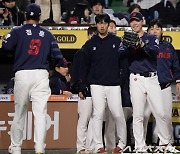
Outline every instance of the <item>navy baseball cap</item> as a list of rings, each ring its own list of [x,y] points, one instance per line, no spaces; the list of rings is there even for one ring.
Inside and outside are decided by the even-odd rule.
[[[139,21],[143,20],[143,15],[139,12],[135,12],[131,13],[129,21],[130,22],[133,20],[138,20]]]
[[[29,4],[26,8],[26,11],[25,12],[27,16],[34,17],[39,17],[41,14],[41,10],[40,6],[34,3]]]
[[[68,62],[65,58],[61,58],[56,66],[57,67],[67,67],[71,66],[71,62]]]

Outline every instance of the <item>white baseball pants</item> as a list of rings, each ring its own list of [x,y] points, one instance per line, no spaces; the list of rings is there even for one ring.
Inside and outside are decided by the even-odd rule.
[[[171,86],[170,86],[166,88],[162,90],[161,89],[163,100],[163,102],[164,110],[166,114],[168,129],[169,133],[171,136],[171,142],[173,145],[174,139],[173,134],[172,117],[172,95]],[[147,131],[147,127],[149,118],[152,112],[151,111],[148,103],[146,103],[145,110],[144,126],[145,136],[144,136],[146,139]],[[157,143],[158,139],[158,129],[156,125],[156,124],[155,125],[153,132],[152,142],[155,143]],[[162,144],[160,141],[160,145]],[[155,124],[156,122],[154,122]]]
[[[120,86],[107,86],[95,85],[91,85],[91,92],[93,103],[93,124],[94,136],[93,136],[95,147],[95,151],[96,153],[98,149],[103,147],[102,134],[102,128],[103,118],[106,106],[108,105],[109,109],[111,112],[115,121],[117,133],[119,140],[118,146],[123,149],[126,145],[127,133],[125,132],[126,130],[126,124],[122,107],[121,98],[121,90]]]
[[[11,146],[10,144],[11,149],[19,147],[22,145],[23,133],[25,119],[29,102],[32,101],[32,109],[34,116],[34,133],[35,151],[38,152],[44,152],[45,145],[46,129],[46,122],[47,106],[47,102],[51,92],[49,86],[49,74],[47,70],[44,70],[39,69],[35,70],[22,70],[15,73],[15,84],[14,89],[15,109],[15,113],[13,121],[11,128]]]
[[[153,114],[156,120],[158,129],[159,131],[158,135],[162,143],[162,144],[166,144],[170,143],[171,136],[168,131],[168,126],[166,118],[166,114],[164,108],[162,97],[161,88],[160,88],[157,75],[152,77],[145,77],[137,75],[135,75],[131,73],[130,76],[130,91],[131,99],[133,107],[133,132],[135,139],[135,149],[139,148],[143,148],[146,145],[144,137],[144,128],[143,124],[144,120],[145,105],[147,100],[149,100],[148,103]]]
[[[105,127],[105,132],[104,137],[106,149],[109,152],[111,152],[116,145],[117,134],[116,132],[115,123],[112,115],[107,106],[106,110]],[[126,122],[127,122],[128,119],[132,117],[132,107],[123,107],[123,111]],[[126,133],[126,130],[124,130],[124,133]]]
[[[91,132],[92,126],[91,127],[92,123],[92,98],[87,96],[85,100],[83,100],[79,98],[78,103],[78,111],[79,117],[77,127],[77,140],[76,144],[77,148],[77,152],[78,152],[83,149],[93,150],[88,146],[91,146],[92,142],[91,143],[92,137],[92,130]],[[86,144],[87,140],[89,143],[89,145]],[[86,147],[87,146],[89,147]]]

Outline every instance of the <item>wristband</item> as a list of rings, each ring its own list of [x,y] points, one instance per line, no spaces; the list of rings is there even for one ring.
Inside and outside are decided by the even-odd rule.
[[[177,82],[175,83],[180,83],[180,79],[175,81]]]

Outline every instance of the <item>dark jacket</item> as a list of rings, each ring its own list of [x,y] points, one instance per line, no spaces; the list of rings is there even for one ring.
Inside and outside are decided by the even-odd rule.
[[[73,61],[72,76],[71,82],[72,86],[73,93],[79,94],[77,93],[79,93],[80,81],[80,70],[82,59],[82,49],[81,49],[79,50],[78,50],[74,56]]]
[[[159,15],[159,19],[161,20],[164,25],[168,25],[169,24],[175,26],[176,26],[180,25],[180,2],[177,3],[176,8],[174,8],[171,2],[167,1],[166,5],[164,7],[164,1],[161,2],[157,4],[153,7],[150,10],[151,16],[155,15],[154,14],[154,11],[157,11]]]
[[[142,40],[145,44],[146,45],[142,48],[132,49],[134,48],[128,48],[122,44],[121,43],[121,47],[119,49],[122,55],[123,54],[127,54],[129,57],[128,56],[129,62],[129,67],[130,73],[136,73],[149,72],[153,72],[157,71],[157,55],[159,51],[159,45],[158,47],[159,42],[157,38],[153,35],[152,35],[145,33],[144,34],[141,38]]]
[[[121,39],[113,34],[109,33],[106,37],[102,39],[98,35],[94,35],[91,39],[86,42],[83,48],[82,57],[82,62],[81,77],[83,84],[87,84],[89,85],[94,84],[98,85],[111,86],[115,86],[120,85],[120,76],[119,55],[119,51],[118,53],[119,46],[121,42]]]
[[[71,85],[72,92],[77,94],[82,90],[80,89],[81,83],[81,74],[80,76],[81,71],[80,69],[82,65],[82,57],[83,47],[79,50],[78,50],[74,56],[73,62],[72,77],[72,87]],[[91,97],[90,89],[89,85],[85,85],[87,86],[86,97]]]
[[[163,85],[173,82],[175,80],[180,80],[180,67],[178,57],[174,48],[169,42],[164,41],[160,41],[159,48],[160,46],[160,50],[159,53],[157,57],[158,74],[159,82]]]
[[[53,75],[51,76],[49,80],[50,84],[51,94],[53,94],[57,95],[61,94],[60,91],[60,90],[63,91],[70,91],[70,87],[69,89],[66,79],[66,78],[59,73],[55,71]]]
[[[0,3],[0,7],[6,9],[8,9],[9,12],[11,12],[12,18],[9,14],[7,17],[7,20],[4,20],[3,25],[6,26],[18,26],[23,25],[25,20],[25,16],[23,12],[16,6],[12,8],[5,8],[3,4],[2,3],[1,1]],[[0,15],[0,18],[4,19],[3,15]]]

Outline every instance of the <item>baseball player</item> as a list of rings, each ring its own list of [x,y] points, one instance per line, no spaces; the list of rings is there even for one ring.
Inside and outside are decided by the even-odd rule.
[[[28,103],[32,100],[32,108],[34,116],[34,126],[35,124],[34,134],[35,150],[36,154],[43,154],[45,149],[46,127],[47,102],[50,95],[49,80],[49,74],[47,70],[49,69],[49,63],[52,62],[57,61],[63,57],[59,49],[56,41],[53,35],[47,30],[37,25],[39,21],[41,13],[40,6],[33,3],[27,6],[26,11],[26,24],[22,26],[14,28],[6,37],[3,41],[2,46],[3,50],[10,51],[15,51],[14,69],[15,75],[14,97],[15,101],[15,110],[14,119],[11,128],[10,134],[11,140],[11,144],[9,148],[9,152],[13,154],[21,154],[21,149],[25,119],[27,111]]]
[[[93,104],[93,129],[94,133],[93,140],[95,145],[94,152],[97,153],[104,153],[105,151],[103,144],[102,137],[102,128],[103,118],[106,106],[108,106],[112,114],[116,124],[117,135],[119,138],[118,146],[113,148],[113,153],[118,153],[122,151],[126,145],[126,133],[121,130],[126,130],[126,124],[122,108],[121,99],[120,76],[119,57],[119,53],[118,51],[121,40],[120,38],[111,33],[108,33],[108,29],[110,18],[107,14],[99,14],[95,18],[98,34],[93,36],[90,40],[86,42],[83,48],[82,69],[81,67],[82,73],[82,80],[80,89],[82,93],[85,93],[87,85],[90,85],[91,92]]]
[[[166,114],[162,107],[164,107],[163,103],[161,90],[158,79],[157,73],[156,58],[159,51],[159,45],[158,47],[159,41],[154,35],[150,35],[144,32],[142,28],[143,22],[143,17],[141,13],[133,12],[130,16],[130,26],[133,31],[133,35],[137,35],[136,43],[132,43],[136,46],[129,45],[127,44],[133,42],[128,40],[129,33],[127,32],[125,33],[123,43],[120,47],[120,51],[124,54],[129,54],[129,59],[130,65],[129,63],[130,77],[130,91],[131,99],[133,107],[133,132],[135,139],[135,152],[147,152],[147,148],[144,137],[144,128],[143,126],[145,105],[147,100],[151,110],[156,120],[157,126],[159,131],[158,135],[161,141],[161,145],[165,145],[163,150],[170,152],[175,152],[175,150],[170,143],[171,139],[171,135],[169,134],[168,127],[166,120]],[[123,52],[122,51],[127,51]]]
[[[160,49],[158,54],[157,57],[157,64],[158,78],[160,83],[162,95],[163,97],[163,108],[166,114],[168,127],[169,134],[171,134],[171,143],[173,143],[173,136],[172,117],[172,97],[171,84],[175,79],[176,83],[176,86],[177,92],[180,96],[180,69],[178,57],[174,48],[171,43],[168,42],[164,40],[162,40],[163,31],[162,27],[162,23],[157,19],[156,20],[152,20],[149,24],[148,29],[148,33],[156,35],[160,43],[159,46]],[[148,121],[151,111],[147,103],[145,115],[144,125],[145,127],[145,132],[146,132]],[[157,132],[158,131],[155,125],[155,132]],[[156,141],[153,143],[157,143],[157,139]],[[146,133],[145,136],[146,138]],[[153,134],[156,135],[158,134]]]
[[[127,58],[123,57],[121,57],[120,60],[120,69],[121,85],[121,93],[123,110],[126,122],[132,117],[132,104],[130,99],[129,88],[129,75],[128,62]],[[116,143],[117,134],[115,132],[115,122],[111,113],[108,107],[106,108],[105,119],[105,131],[104,138],[106,150],[109,152],[111,152],[114,147],[115,147]],[[111,19],[109,24],[108,31],[108,32],[116,34],[116,23],[112,20]]]
[[[82,153],[89,152],[93,150],[93,145],[92,120],[92,100],[89,88],[86,94],[86,98],[84,98],[82,93],[80,92],[79,92],[80,78],[80,67],[82,64],[82,58],[83,46],[75,55],[73,61],[73,72],[72,81],[73,85],[74,93],[79,93],[79,97],[80,95],[78,102],[78,113],[79,117],[77,127],[77,142],[76,140],[77,153]],[[92,36],[96,34],[97,30],[98,29],[94,26],[90,26],[87,31],[88,33],[88,40],[91,39]]]

